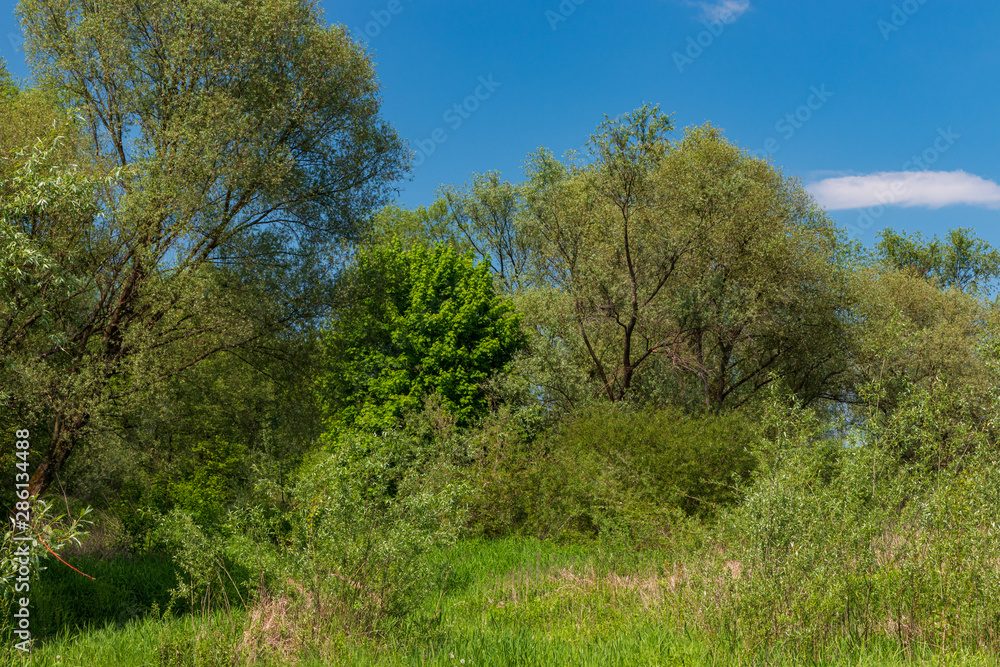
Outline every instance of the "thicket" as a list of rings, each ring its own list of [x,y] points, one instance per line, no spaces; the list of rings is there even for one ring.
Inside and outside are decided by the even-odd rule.
[[[737,502],[756,462],[749,450],[754,441],[754,430],[741,415],[688,415],[676,408],[638,407],[626,404],[596,404],[531,437],[508,415],[498,415],[470,437],[468,474],[476,495],[470,500],[471,524],[485,535],[500,536],[513,533],[563,540],[614,537],[624,544],[661,545],[680,517],[696,517],[709,521]]]

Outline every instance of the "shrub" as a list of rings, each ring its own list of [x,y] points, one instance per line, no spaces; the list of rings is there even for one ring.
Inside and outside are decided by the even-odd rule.
[[[50,556],[42,541],[55,552],[59,552],[69,544],[79,545],[81,538],[86,536],[83,525],[91,523],[86,517],[90,511],[88,507],[75,519],[54,512],[52,503],[43,499],[31,498],[30,503],[30,523],[27,531],[19,531],[22,535],[29,534],[39,539],[24,541],[15,541],[14,525],[5,532],[0,547],[0,613],[4,619],[10,619],[18,599],[26,595],[23,588],[24,582],[18,582],[20,567],[24,565],[24,555],[17,553],[21,549],[28,549],[29,575],[28,587],[36,585],[38,574],[46,568],[43,564]],[[7,651],[13,646],[13,625],[4,623],[0,636]]]
[[[722,534],[743,575],[734,580],[718,611],[720,622],[748,645],[785,643],[819,652],[822,646],[841,639],[864,642],[879,639],[895,640],[910,650],[925,643],[946,650],[1000,646],[996,623],[1000,610],[995,603],[1000,593],[1000,531],[995,520],[1000,508],[1000,463],[985,426],[965,422],[954,408],[958,397],[942,383],[926,389],[909,388],[895,413],[871,417],[862,427],[834,430],[806,411],[773,408],[766,421],[772,436],[757,449],[760,465],[745,501],[726,518]]]
[[[566,423],[534,441],[510,423],[488,423],[476,442],[476,466],[471,474],[478,493],[471,512],[477,526],[487,534],[500,534],[509,530],[524,530],[543,536],[575,537],[617,533],[630,540],[651,540],[682,516],[714,517],[720,508],[734,504],[740,497],[738,489],[755,465],[749,450],[754,433],[743,418],[736,414],[692,416],[673,408],[637,408],[622,404],[601,404],[570,418]]]
[[[295,507],[291,515],[293,551],[297,560],[296,569],[313,607],[324,621],[337,623],[341,629],[380,634],[420,604],[437,578],[424,556],[434,548],[453,542],[465,520],[461,499],[468,493],[456,479],[449,463],[440,460],[418,468],[402,469],[394,459],[394,449],[377,436],[352,433],[342,435],[336,451],[307,466],[293,492]]]
[[[178,583],[171,591],[170,607],[178,601],[184,602],[192,613],[199,609],[203,618],[207,617],[210,611],[220,604],[231,612],[233,597],[242,597],[239,586],[227,566],[226,550],[227,536],[219,531],[210,531],[198,523],[190,512],[175,509],[163,517],[157,531],[157,536],[173,553],[173,559],[178,568]]]

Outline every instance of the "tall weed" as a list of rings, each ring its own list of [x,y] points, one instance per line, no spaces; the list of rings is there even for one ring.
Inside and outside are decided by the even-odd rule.
[[[766,422],[772,434],[757,447],[759,465],[745,501],[727,516],[721,538],[740,565],[741,576],[731,579],[716,611],[716,627],[725,627],[747,645],[789,645],[821,653],[826,644],[847,639],[863,643],[878,639],[892,639],[908,650],[927,645],[946,651],[999,647],[1000,538],[996,516],[1000,515],[1000,463],[988,429],[964,418],[960,398],[942,384],[910,392],[892,413],[874,412],[861,428],[833,430],[805,410],[773,408]]]

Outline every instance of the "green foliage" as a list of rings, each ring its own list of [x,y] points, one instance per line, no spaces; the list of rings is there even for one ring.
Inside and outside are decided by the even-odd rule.
[[[638,408],[598,406],[569,422],[551,446],[553,450],[561,450],[572,456],[595,457],[618,482],[619,486],[640,489],[652,505],[665,504],[677,505],[690,515],[713,516],[722,508],[734,505],[740,498],[739,488],[756,465],[750,451],[755,434],[748,421],[737,412],[724,415],[688,415],[675,408]]]
[[[55,513],[52,502],[31,498],[30,503],[28,531],[14,532],[14,518],[11,514],[10,527],[3,535],[0,545],[0,612],[5,620],[11,618],[14,610],[20,608],[18,600],[25,597],[37,604],[29,589],[37,587],[40,573],[48,567],[44,564],[50,560],[49,550],[42,543],[47,544],[51,550],[57,553],[72,545],[79,545],[81,539],[86,536],[85,527],[91,522],[86,518],[90,511],[87,507],[76,517]],[[5,622],[0,637],[6,650],[16,641],[13,634],[14,626]],[[38,538],[25,541],[15,541],[15,536],[20,537],[30,535]],[[28,576],[26,582],[20,574],[20,568],[28,568]],[[30,612],[37,613],[37,607]]]
[[[341,27],[325,28],[315,4],[302,0],[154,3],[23,0],[20,8],[41,87],[20,90],[0,65],[0,435],[37,421],[36,491],[62,470],[79,499],[107,498],[119,539],[107,551],[168,551],[179,576],[166,611],[191,610],[190,626],[178,631],[170,614],[130,629],[148,651],[121,650],[116,664],[277,663],[361,659],[398,641],[376,658],[445,665],[456,653],[482,664],[613,663],[663,659],[824,660],[833,645],[842,658],[874,646],[918,656],[930,645],[950,655],[998,649],[1000,479],[996,403],[1000,374],[1000,310],[983,298],[1000,275],[1000,254],[960,227],[942,241],[884,231],[867,264],[798,184],[704,125],[671,140],[673,120],[651,105],[600,124],[584,162],[533,153],[523,184],[487,171],[414,212],[380,203],[403,166],[402,144],[381,118],[372,61]],[[142,616],[138,601],[115,608],[113,586],[39,587],[39,602],[90,594],[105,612],[90,616],[71,606],[44,618],[63,625]],[[39,500],[35,527],[56,550],[79,539],[81,523],[50,518],[51,505]],[[456,544],[467,533],[494,538],[520,534],[553,540]],[[0,554],[5,606],[11,603],[10,533]],[[158,617],[162,594],[145,587],[141,602]],[[33,569],[47,556],[33,544]]]
[[[628,543],[661,543],[685,515],[710,519],[740,499],[740,487],[756,463],[749,451],[755,432],[740,414],[692,416],[672,408],[636,408],[627,404],[599,404],[572,417],[547,435],[532,439],[511,419],[490,421],[470,441],[470,452],[476,462],[470,471],[472,486],[478,490],[469,507],[474,526],[489,536],[520,531],[548,537],[574,538],[598,535]]]
[[[841,397],[847,362],[842,344],[842,312],[851,306],[842,265],[843,236],[798,183],[728,141],[711,125],[688,129],[679,140],[668,140],[673,121],[649,104],[619,118],[605,120],[590,140],[589,161],[560,160],[542,149],[527,158],[527,181],[516,186],[501,180],[497,173],[478,174],[465,189],[445,189],[457,226],[481,254],[490,256],[498,281],[518,297],[518,306],[526,313],[534,360],[523,367],[543,400],[570,409],[580,406],[580,375],[584,376],[585,395],[682,405],[690,409],[718,410],[743,405],[775,379],[788,383],[806,402]]]
[[[463,466],[462,475],[474,491],[467,499],[469,526],[472,534],[490,537],[501,537],[523,531],[539,500],[538,482],[544,455],[536,443],[542,424],[531,416],[505,406],[485,419],[474,431],[463,434],[463,449],[469,465]]]
[[[13,166],[5,164],[4,179],[1,186],[5,195],[0,210],[0,242],[4,251],[0,262],[0,314],[11,327],[22,323],[16,310],[22,309],[34,315],[50,328],[53,324],[52,304],[58,296],[68,297],[77,285],[58,242],[66,239],[40,239],[43,230],[58,233],[55,228],[61,223],[71,222],[87,225],[95,213],[94,190],[102,184],[77,168],[58,164],[66,141],[64,136],[38,138],[30,147],[22,148],[10,156]],[[46,282],[59,292],[50,294],[41,290]],[[23,339],[28,336],[28,331],[20,329],[14,331]]]
[[[24,171],[38,160],[15,159],[13,172],[30,178],[4,180],[2,241],[18,250],[17,262],[31,270],[11,281],[9,267],[0,265],[1,354],[12,361],[3,367],[3,389],[51,435],[31,482],[34,493],[43,491],[84,441],[96,432],[110,432],[169,381],[219,352],[265,346],[322,318],[328,305],[327,280],[340,243],[357,236],[359,222],[385,201],[390,183],[404,171],[403,143],[379,115],[378,85],[370,58],[342,27],[327,27],[314,3],[303,0],[254,0],[233,5],[206,0],[138,5],[122,0],[96,4],[80,0],[25,0],[18,5],[30,64],[51,95],[19,95],[10,108],[35,100],[43,118],[54,108],[69,147],[38,169]],[[10,154],[31,145],[49,130],[34,128],[19,145],[3,145]]]
[[[0,57],[0,104],[5,103],[18,94],[18,88],[11,75],[4,60]]]
[[[327,369],[318,382],[320,398],[335,429],[350,426],[381,431],[395,426],[402,414],[421,410],[425,398],[435,394],[461,424],[469,424],[484,415],[488,407],[483,385],[493,374],[503,369],[523,343],[518,318],[509,301],[496,295],[487,265],[475,265],[473,259],[441,244],[431,248],[419,245],[404,249],[398,240],[391,245],[362,251],[343,281],[343,307],[329,322],[323,340]]]
[[[221,510],[232,498],[237,489],[238,479],[233,474],[246,455],[245,449],[238,445],[217,437],[211,441],[198,443],[189,451],[192,457],[186,465],[172,472],[182,475],[169,483],[168,493],[174,507],[191,512],[203,520],[218,516]]]
[[[851,277],[851,289],[857,296],[848,318],[846,342],[850,349],[851,371],[848,384],[855,401],[876,404],[882,412],[895,409],[907,387],[912,384],[927,388],[941,379],[968,395],[971,401],[981,403],[989,397],[992,373],[989,368],[990,356],[983,347],[991,337],[993,310],[976,296],[953,290],[944,291],[909,271],[861,269]],[[877,395],[870,394],[877,387]]]
[[[449,209],[450,219],[456,229],[480,257],[487,258],[494,276],[507,294],[519,293],[530,287],[537,273],[532,271],[533,252],[536,245],[525,225],[523,188],[502,180],[498,171],[474,175],[470,184],[464,188],[444,187],[442,191]]]
[[[235,628],[223,612],[194,625],[188,618],[148,618],[115,627],[94,628],[52,638],[35,648],[31,660],[38,665],[99,665],[146,664],[177,665],[366,665],[468,665],[683,665],[825,665],[838,666],[995,665],[996,655],[989,645],[968,649],[917,644],[906,648],[897,639],[881,637],[846,639],[829,636],[822,645],[797,647],[789,642],[743,643],[731,635],[716,634],[700,624],[699,608],[711,606],[732,581],[723,569],[698,571],[692,561],[677,561],[678,553],[616,551],[519,538],[515,539],[464,541],[433,553],[433,562],[450,564],[452,574],[443,594],[427,601],[426,608],[439,610],[441,619],[434,632],[380,642],[355,634],[347,636],[308,626],[310,619],[288,625],[290,610],[279,604],[238,617]],[[306,635],[313,640],[289,650]],[[718,566],[716,559],[703,552],[702,557]]]
[[[296,507],[291,517],[294,552],[302,582],[307,586],[318,609],[326,608],[333,617],[324,619],[345,629],[376,633],[384,632],[420,604],[437,580],[437,574],[424,557],[430,550],[453,542],[465,520],[459,503],[468,491],[455,481],[445,462],[439,461],[418,471],[400,470],[393,460],[392,447],[385,447],[376,436],[357,433],[342,438],[342,447],[332,455],[319,458],[306,469],[294,490]]]
[[[920,233],[907,236],[896,233],[892,228],[887,228],[880,233],[880,240],[875,249],[875,258],[894,269],[913,271],[942,289],[954,288],[960,291],[973,293],[988,292],[1000,275],[1000,253],[983,240],[975,238],[968,228],[958,228],[950,230],[944,242],[936,237],[926,243]]]
[[[67,558],[73,566],[95,578],[90,579],[60,564],[46,570],[44,576],[32,590],[33,608],[32,633],[49,641],[66,632],[82,633],[89,628],[108,626],[121,628],[130,622],[149,616],[159,616],[154,610],[168,607],[170,597],[169,587],[176,581],[176,569],[171,559],[162,554],[116,558],[77,554]]]
[[[274,501],[273,512],[285,512],[288,500],[286,489],[306,453],[321,432],[320,414],[313,398],[313,378],[318,346],[303,339],[313,334],[308,328],[299,334],[262,340],[264,350],[247,350],[215,356],[162,385],[162,390],[126,412],[116,428],[93,434],[83,446],[86,454],[67,463],[67,490],[76,497],[98,504],[110,504],[123,529],[119,548],[140,551],[146,547],[151,526],[149,508],[165,514],[174,508],[192,512],[201,524],[219,524],[229,509]],[[275,488],[263,495],[256,490],[258,484]]]
[[[168,611],[179,601],[192,613],[199,611],[204,619],[215,608],[224,608],[229,612],[238,599],[242,603],[247,583],[242,581],[243,592],[227,566],[226,554],[228,542],[220,531],[209,532],[195,521],[191,513],[179,510],[175,510],[162,517],[157,530],[157,539],[172,552],[174,562],[177,567],[177,585],[172,589]]]
[[[391,245],[394,238],[398,238],[406,247],[415,244],[432,245],[438,243],[443,243],[463,252],[469,249],[468,243],[453,228],[446,199],[439,198],[429,207],[419,206],[413,210],[408,210],[395,204],[389,204],[380,209],[372,218],[371,225],[362,242],[368,247],[385,246]]]
[[[57,514],[53,511],[54,503],[42,499],[30,501],[30,523],[27,531],[18,531],[19,537],[27,534],[39,537],[55,551],[59,551],[72,544],[79,545],[81,538],[86,538],[85,526],[91,523],[86,517],[90,512],[90,508],[85,508],[76,518],[63,514]],[[13,539],[15,533],[10,529],[4,533],[2,554],[3,560],[0,564],[0,584],[2,588],[4,600],[9,603],[14,596],[15,579],[18,566],[18,557],[14,555],[15,547],[28,548],[28,558],[33,577],[46,568],[42,564],[49,556],[49,552],[40,541],[35,539],[28,541],[26,545],[17,545]]]
[[[1000,477],[995,448],[983,446],[991,437],[983,425],[969,424],[953,407],[962,399],[942,384],[930,389],[912,389],[896,412],[838,437],[809,413],[777,408],[765,422],[773,434],[757,454],[761,463],[746,501],[732,513],[726,535],[743,576],[733,584],[732,594],[719,610],[720,617],[736,618],[735,631],[745,643],[767,642],[817,650],[822,644],[842,638],[863,641],[882,637],[906,648],[930,643],[949,652],[996,645],[994,602],[1000,583],[995,564],[1000,556],[994,518],[1000,507]]]

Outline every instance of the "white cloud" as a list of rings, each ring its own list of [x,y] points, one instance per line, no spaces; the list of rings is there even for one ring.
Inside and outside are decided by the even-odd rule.
[[[751,8],[751,4],[750,0],[717,0],[713,2],[700,2],[694,3],[702,9],[702,19],[706,21],[720,21],[724,23],[730,23],[734,22]]]
[[[836,210],[866,208],[881,205],[892,205],[904,207],[916,207],[921,206],[934,209],[949,205],[962,204],[996,209],[1000,209],[1000,184],[963,171],[880,172],[866,175],[827,178],[808,185],[806,189],[813,195],[819,204],[828,210]]]

